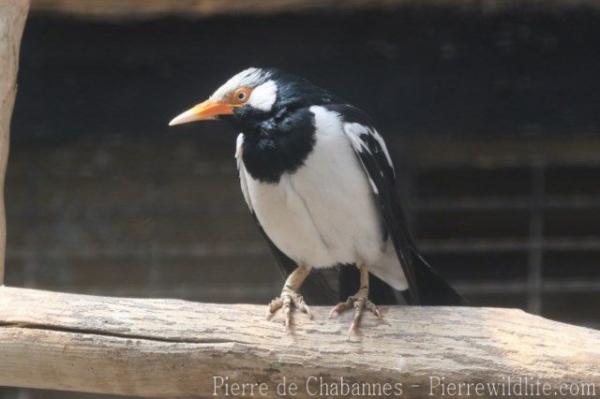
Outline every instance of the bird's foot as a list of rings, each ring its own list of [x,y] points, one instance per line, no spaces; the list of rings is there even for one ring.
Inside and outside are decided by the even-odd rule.
[[[292,310],[293,308],[298,309],[307,315],[312,320],[312,315],[309,308],[304,301],[303,296],[290,288],[284,287],[280,296],[272,300],[267,307],[267,319],[270,319],[277,311],[281,309],[284,315],[284,327],[287,332],[291,332]]]
[[[349,335],[358,332],[361,320],[365,309],[373,313],[378,319],[382,319],[381,312],[375,304],[369,300],[367,296],[360,292],[355,295],[351,296],[344,302],[339,303],[330,311],[329,318],[336,316],[354,307],[354,315],[352,323],[349,330]]]

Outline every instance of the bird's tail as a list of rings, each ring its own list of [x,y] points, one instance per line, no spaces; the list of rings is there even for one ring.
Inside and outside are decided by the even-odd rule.
[[[455,291],[453,287],[431,267],[421,254],[415,252],[413,258],[419,301],[421,305],[467,305],[468,301]]]

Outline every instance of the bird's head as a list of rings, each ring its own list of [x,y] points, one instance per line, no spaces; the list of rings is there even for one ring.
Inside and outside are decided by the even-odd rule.
[[[315,86],[304,79],[273,68],[248,68],[232,77],[220,87],[205,101],[180,114],[170,121],[170,126],[196,121],[219,119],[228,120],[241,127],[251,127],[269,119],[280,116],[294,109],[316,105],[321,105],[333,102],[334,97],[325,90]]]

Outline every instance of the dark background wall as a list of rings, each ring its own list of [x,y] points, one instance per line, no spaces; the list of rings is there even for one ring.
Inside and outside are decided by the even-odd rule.
[[[582,8],[544,11],[540,8],[518,8],[488,14],[478,9],[442,7],[404,7],[397,10],[267,16],[218,17],[198,20],[166,19],[144,22],[114,23],[35,16],[29,22],[23,45],[20,103],[15,116],[15,138],[123,134],[145,137],[165,134],[164,120],[185,106],[202,98],[230,75],[250,65],[276,66],[300,74],[331,89],[370,112],[388,134],[443,134],[462,135],[536,133],[566,134],[595,132],[600,125],[597,70],[600,66],[598,10]],[[197,127],[189,130],[206,132],[208,128]]]
[[[168,18],[134,22],[108,22],[35,14],[29,19],[24,38],[7,182],[8,232],[8,284],[93,294],[172,297],[219,302],[266,302],[281,289],[281,279],[274,262],[251,221],[239,191],[233,156],[235,132],[218,122],[170,129],[165,125],[175,114],[203,99],[232,74],[248,66],[272,65],[303,75],[370,112],[389,143],[405,181],[404,194],[417,240],[434,265],[477,305],[517,306],[558,319],[596,327],[600,321],[600,94],[600,12],[590,8],[545,9],[540,7],[507,8],[497,12],[437,6],[378,11],[260,16],[235,16],[200,19]]]

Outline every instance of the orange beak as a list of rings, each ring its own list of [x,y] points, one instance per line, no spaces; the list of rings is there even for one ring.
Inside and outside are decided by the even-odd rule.
[[[172,126],[196,121],[209,120],[214,119],[218,116],[223,115],[229,115],[233,114],[234,106],[223,102],[207,100],[178,115],[169,122],[169,126]]]

